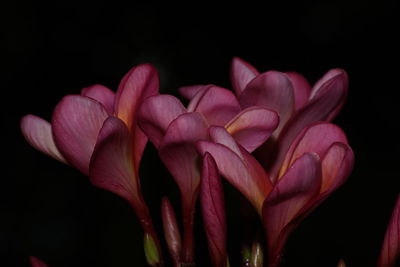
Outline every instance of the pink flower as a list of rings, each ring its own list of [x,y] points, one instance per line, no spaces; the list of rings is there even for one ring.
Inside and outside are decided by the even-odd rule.
[[[43,262],[37,258],[33,256],[32,257],[31,255],[30,260],[31,267],[47,267],[47,265]]]

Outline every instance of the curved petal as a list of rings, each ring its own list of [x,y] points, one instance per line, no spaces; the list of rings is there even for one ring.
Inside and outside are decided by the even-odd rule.
[[[381,252],[378,263],[378,267],[395,267],[396,261],[400,260],[400,195],[399,195],[396,202],[392,215],[387,228]]]
[[[189,202],[193,201],[192,196],[199,191],[198,190],[200,181],[200,173],[198,164],[199,156],[195,147],[195,143],[200,140],[204,140],[208,138],[207,125],[203,117],[198,113],[186,113],[181,115],[170,124],[162,141],[159,150],[160,157],[174,178],[180,189],[183,197],[187,197]]]
[[[209,153],[205,153],[203,160],[203,164],[201,178],[201,191],[200,195],[203,221],[206,234],[209,246],[209,251],[213,265],[217,267],[221,267],[226,265],[227,254],[226,247],[226,228],[225,207],[223,187],[215,161]]]
[[[287,74],[292,83],[294,92],[295,102],[295,109],[296,111],[300,109],[307,104],[311,91],[311,86],[305,78],[305,77],[298,73],[294,72],[288,72],[287,71],[286,76]]]
[[[294,228],[296,224],[294,221],[304,206],[318,194],[321,184],[321,169],[319,157],[313,153],[306,153],[294,162],[282,179],[279,180],[272,191],[265,200],[262,209],[262,217],[267,237],[268,250],[269,254],[268,259],[271,266],[275,266],[279,261],[281,251],[290,233]]]
[[[244,110],[234,117],[225,127],[230,134],[234,137],[234,139],[250,153],[252,152],[266,141],[271,135],[278,125],[279,121],[279,118],[276,112],[260,107],[251,107]]]
[[[169,95],[158,95],[147,98],[141,106],[139,110],[138,117],[138,122],[140,127],[153,144],[158,148],[165,133],[170,123],[180,115],[186,113],[186,109],[182,104],[176,97]]]
[[[110,115],[114,115],[114,109],[115,93],[108,88],[102,85],[97,84],[82,89],[81,94],[83,96],[89,97],[96,100],[102,104]]]
[[[239,98],[240,103],[243,108],[254,106],[259,106],[274,110],[279,114],[280,123],[274,134],[277,135],[281,130],[291,116],[294,110],[295,101],[292,83],[287,75],[283,73],[275,71],[269,71],[258,76],[250,82],[242,93]]]
[[[219,86],[210,85],[205,89],[197,93],[191,100],[188,106],[188,111],[191,112],[193,111],[201,113],[207,120],[210,125],[214,125],[223,126],[237,114],[241,109],[238,101],[235,95],[230,91],[224,88],[218,87]]]
[[[235,57],[232,59],[230,71],[230,76],[233,89],[237,96],[239,96],[245,88],[249,82],[259,75],[259,72],[256,70],[257,69],[245,61],[237,57]]]
[[[28,114],[21,119],[20,125],[22,133],[26,140],[31,145],[36,149],[61,162],[68,164],[65,158],[63,157],[55,144],[52,133],[52,128],[50,123],[36,116]]]
[[[44,262],[37,258],[33,256],[32,257],[31,255],[30,260],[31,267],[47,267],[47,266]]]
[[[144,64],[132,68],[123,78],[116,93],[115,110],[117,117],[124,121],[130,130],[134,127],[138,109],[143,100],[150,96],[156,95],[158,93],[159,83],[158,73],[154,67],[149,64]]]
[[[84,173],[88,175],[89,171],[89,163],[97,138],[99,131],[108,115],[108,114],[103,105],[93,99],[86,97],[74,95],[68,95],[70,96],[65,96],[55,108],[52,118],[53,135],[55,143],[64,157],[75,167]]]
[[[206,89],[210,85],[193,85],[191,86],[185,86],[178,88],[179,93],[185,98],[190,100],[191,99],[198,93],[201,91]]]

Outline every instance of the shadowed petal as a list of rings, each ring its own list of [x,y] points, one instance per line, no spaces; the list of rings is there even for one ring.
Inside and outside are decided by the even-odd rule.
[[[316,154],[310,153],[306,153],[296,161],[282,178],[278,182],[274,188],[265,200],[263,206],[262,217],[267,237],[268,251],[268,259],[271,266],[276,266],[280,259],[280,254],[288,236],[296,225],[294,221],[299,214],[299,211],[313,198],[318,194],[321,184],[321,170],[319,158]]]
[[[21,130],[25,138],[32,147],[46,154],[63,163],[68,164],[64,157],[63,157],[58,149],[55,144],[52,134],[51,124],[43,119],[30,114],[23,117],[20,124]]]
[[[163,137],[170,123],[180,115],[186,112],[185,108],[182,104],[176,97],[169,95],[158,95],[147,98],[141,106],[138,113],[139,125],[146,135],[154,145],[158,148]]]
[[[191,86],[185,86],[178,88],[179,93],[184,97],[189,100],[193,98],[195,95],[201,91],[206,89],[210,85],[193,85]]]
[[[191,100],[188,106],[188,111],[191,112],[193,111],[201,113],[204,115],[210,125],[214,125],[223,126],[237,114],[241,109],[238,101],[235,95],[230,91],[224,88],[218,87],[219,86],[209,85],[206,89],[202,90],[195,95]]]
[[[305,78],[305,77],[298,73],[294,72],[288,72],[287,71],[286,76],[287,74],[292,83],[294,92],[295,102],[295,110],[298,110],[307,104],[310,94],[311,90],[311,86]]]
[[[244,110],[234,117],[225,127],[230,134],[234,137],[234,139],[250,153],[252,152],[267,140],[278,125],[279,121],[279,117],[277,115],[274,111],[259,107],[251,107]]]
[[[132,68],[123,78],[120,84],[116,95],[115,110],[117,117],[124,121],[130,130],[134,127],[138,109],[143,100],[150,96],[156,95],[158,93],[159,83],[158,74],[155,68],[149,64],[144,64]]]
[[[243,108],[254,106],[259,106],[274,110],[278,113],[280,121],[278,128],[274,134],[278,134],[282,128],[291,116],[294,110],[295,101],[292,83],[287,75],[283,73],[275,71],[269,71],[258,76],[250,82],[242,93],[239,98],[240,103]]]
[[[114,115],[114,107],[115,93],[108,88],[102,85],[97,84],[92,86],[88,87],[82,89],[81,94],[83,96],[89,97],[96,100],[102,104],[110,115]]]
[[[33,256],[32,257],[31,255],[30,260],[31,267],[47,267],[47,266],[44,262]]]
[[[395,267],[396,262],[400,259],[400,195],[399,195],[396,202],[392,215],[387,228],[381,252],[378,263],[378,267]]]
[[[70,163],[85,174],[88,175],[89,171],[89,163],[97,138],[99,131],[108,115],[108,114],[103,105],[93,99],[86,97],[74,95],[70,95],[63,98],[55,108],[52,119],[53,134],[54,140],[61,153],[66,159]]]
[[[174,262],[175,266],[179,266],[180,262],[180,256],[182,248],[181,238],[175,214],[173,207],[167,197],[163,197],[162,202],[162,217],[164,234],[167,245],[171,256]]]
[[[231,63],[230,76],[233,89],[237,96],[239,96],[245,88],[250,81],[256,77],[260,73],[254,67],[245,61],[237,57],[234,57]]]
[[[200,197],[201,201],[202,215],[210,253],[213,266],[220,267],[225,266],[227,257],[226,246],[226,228],[225,207],[223,187],[221,179],[219,175],[215,161],[209,153],[205,153],[203,160],[203,165],[201,179],[201,190]]]

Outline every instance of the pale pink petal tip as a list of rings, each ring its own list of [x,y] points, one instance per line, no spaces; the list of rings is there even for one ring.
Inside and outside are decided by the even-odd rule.
[[[179,93],[185,98],[189,100],[191,100],[196,94],[205,89],[209,86],[207,85],[194,85],[190,86],[183,86],[179,88],[178,89]]]
[[[31,255],[30,260],[31,267],[47,267],[47,266],[44,262],[33,256],[32,257]]]
[[[231,63],[231,68],[230,73],[232,86],[234,91],[236,95],[240,95],[242,91],[246,88],[247,84],[259,74],[255,67],[254,67],[245,61],[237,57],[234,57]]]
[[[55,144],[52,133],[52,128],[50,123],[36,116],[32,115],[25,115],[21,120],[20,126],[23,135],[30,145],[31,145],[36,149],[54,158],[59,161],[67,164],[67,162],[60,152]]]
[[[82,89],[81,94],[83,96],[89,97],[101,103],[106,109],[109,114],[112,115],[114,114],[114,108],[115,94],[113,91],[106,87],[102,85],[97,84]]]

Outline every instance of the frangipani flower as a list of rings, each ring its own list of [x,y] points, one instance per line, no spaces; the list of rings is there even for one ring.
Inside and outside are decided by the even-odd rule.
[[[62,162],[70,164],[85,174],[90,176],[90,180],[94,185],[110,191],[124,198],[132,205],[141,223],[146,235],[150,235],[154,242],[158,243],[151,221],[149,213],[140,191],[140,183],[138,173],[139,165],[147,139],[137,125],[137,111],[143,100],[150,96],[158,94],[159,83],[157,71],[150,65],[144,64],[131,69],[123,78],[116,93],[103,86],[97,85],[83,89],[80,95],[69,95],[64,97],[56,107],[53,114],[51,124],[42,119],[32,115],[28,115],[22,118],[21,123],[22,132],[29,143],[37,149],[53,157]]]
[[[192,231],[195,206],[199,190],[200,178],[199,156],[195,145],[198,140],[208,140],[208,126],[213,125],[223,126],[247,149],[251,152],[266,140],[278,124],[278,119],[275,112],[261,107],[252,107],[241,111],[236,98],[229,90],[212,85],[201,88],[195,92],[187,108],[185,108],[177,98],[169,95],[159,95],[148,98],[141,107],[139,114],[139,124],[148,137],[158,150],[162,160],[174,178],[181,192],[184,227],[183,253],[182,260],[189,263],[193,258]]]
[[[245,196],[253,205],[261,217],[263,221],[267,237],[268,259],[270,266],[275,266],[279,264],[281,250],[289,234],[301,220],[307,214],[343,183],[348,176],[352,167],[354,158],[345,136],[339,127],[329,123],[316,123],[304,129],[293,142],[286,156],[277,181],[273,181],[258,162],[247,151],[237,144],[223,127],[210,127],[209,131],[212,142],[208,141],[198,141],[198,149],[203,154],[208,152],[213,156],[221,174]]]

